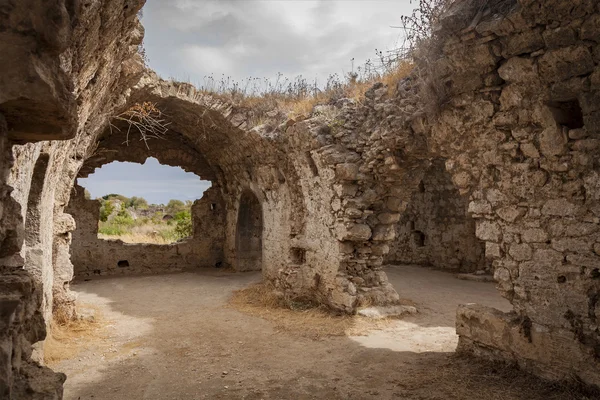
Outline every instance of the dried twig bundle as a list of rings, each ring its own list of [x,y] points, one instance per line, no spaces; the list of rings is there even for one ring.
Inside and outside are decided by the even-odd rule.
[[[169,123],[163,117],[162,111],[155,106],[157,105],[148,101],[143,103],[137,103],[124,112],[114,117],[115,120],[124,121],[128,126],[126,136],[125,144],[129,145],[129,137],[132,129],[137,130],[141,136],[140,140],[144,141],[147,148],[149,148],[148,144],[148,140],[153,138],[162,139],[168,130]],[[110,126],[121,132],[121,129],[111,123]]]

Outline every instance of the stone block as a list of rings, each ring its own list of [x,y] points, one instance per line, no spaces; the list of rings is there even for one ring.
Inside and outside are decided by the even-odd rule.
[[[574,151],[587,152],[593,152],[600,149],[600,139],[582,139],[580,140],[575,140],[571,147]],[[591,127],[596,126],[599,133],[600,131],[600,113],[597,113],[598,123],[599,125],[594,125],[590,124]]]
[[[583,266],[591,268],[600,268],[600,258],[593,255],[584,256],[576,254],[569,254],[566,258],[567,262],[576,266]]]
[[[588,242],[587,240],[576,238],[563,238],[561,239],[552,239],[551,244],[552,248],[560,252],[564,252],[568,251],[573,252],[586,253],[590,251],[592,247],[592,243]]]
[[[588,91],[581,91],[578,93],[578,97],[583,114],[586,116],[595,112],[600,111],[600,90],[590,90]]]
[[[515,206],[508,206],[500,208],[496,211],[497,215],[502,219],[507,222],[513,222],[524,215],[525,215],[526,209]]]
[[[553,157],[558,156],[565,153],[567,149],[568,138],[565,130],[563,130],[561,126],[554,126],[545,129],[539,136],[539,140],[540,148],[541,153],[547,157]]]
[[[564,260],[564,256],[561,252],[551,249],[537,249],[534,251],[533,260],[534,262],[542,266],[549,267],[555,267],[562,264],[563,258]]]
[[[352,181],[358,179],[359,168],[358,164],[348,163],[337,164],[335,169],[336,173],[336,178],[340,180],[348,181]]]
[[[371,247],[372,253],[372,254],[378,256],[382,256],[388,254],[389,250],[390,250],[390,246],[386,244],[375,244]]]
[[[373,241],[384,241],[393,240],[395,237],[395,225],[377,225],[373,231],[373,238],[372,236]]]
[[[486,258],[500,258],[501,256],[501,250],[499,244],[490,242],[486,242],[485,247],[485,254]]]
[[[563,198],[559,199],[555,199],[546,201],[542,208],[542,214],[545,215],[565,217],[569,217],[574,216],[577,210],[577,206],[571,203],[567,200]]]
[[[498,70],[500,77],[508,83],[520,82],[531,83],[539,80],[539,75],[537,70],[537,66],[531,58],[517,57],[513,57],[506,61]]]
[[[592,55],[586,46],[574,46],[550,51],[543,55],[539,61],[539,69],[541,77],[550,82],[554,82],[568,79],[573,77],[587,74],[593,72],[594,68],[594,63]]]
[[[543,37],[547,47],[552,48],[564,47],[569,46],[575,44],[577,40],[577,36],[575,30],[570,27],[560,27],[555,29],[548,29],[543,32]]]
[[[468,207],[468,211],[469,213],[480,214],[488,214],[492,212],[492,208],[489,202],[488,202],[484,200],[476,200],[470,202]]]
[[[372,234],[371,229],[368,224],[360,224],[346,223],[339,225],[337,238],[341,241],[364,241],[370,239]]]
[[[401,214],[397,213],[382,213],[378,215],[378,220],[383,224],[394,224],[399,222]]]
[[[533,143],[521,143],[520,146],[521,151],[526,157],[533,158],[540,158],[540,153],[536,147]]]
[[[533,254],[533,249],[527,244],[519,244],[513,243],[509,249],[509,254],[514,260],[519,261],[526,261],[531,259]]]
[[[388,197],[386,200],[386,206],[388,210],[398,212],[402,212],[406,208],[407,204],[401,199],[397,197]]]
[[[578,140],[586,138],[588,135],[588,133],[586,129],[570,129],[568,135],[569,139],[574,140]]]
[[[550,94],[552,101],[559,102],[567,102],[577,98],[583,93],[585,93],[590,88],[589,81],[585,78],[579,77],[575,77],[564,81],[557,82],[552,85]]]
[[[339,197],[351,197],[355,196],[358,190],[358,186],[355,184],[346,183],[342,183],[340,184],[336,184],[333,186],[336,193]]]
[[[582,25],[580,29],[580,33],[581,39],[594,41],[600,44],[600,15],[593,15],[586,20]]]
[[[546,231],[538,228],[528,229],[522,232],[521,237],[524,242],[529,243],[540,243],[548,241],[548,235]]]
[[[540,30],[529,30],[510,36],[502,41],[503,47],[502,55],[506,58],[509,58],[518,55],[534,52],[543,48],[545,44]]]
[[[480,239],[485,241],[494,242],[500,242],[501,233],[499,225],[497,223],[489,221],[478,221],[476,225],[476,236]]]
[[[600,225],[596,223],[582,223],[580,222],[575,224],[567,226],[564,230],[565,236],[574,237],[578,237],[592,235],[600,230]]]

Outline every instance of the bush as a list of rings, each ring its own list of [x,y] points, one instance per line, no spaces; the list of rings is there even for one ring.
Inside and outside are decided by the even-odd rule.
[[[185,210],[180,212],[175,215],[175,219],[176,223],[175,232],[180,239],[185,238],[192,236],[193,232],[193,227],[191,215],[190,211]]]
[[[103,200],[101,204],[100,211],[99,220],[103,222],[106,222],[109,216],[113,213],[114,209],[114,207],[110,201],[104,200]]]
[[[153,243],[157,239],[161,239],[155,243],[171,243],[189,237],[193,234],[193,228],[191,210],[192,202],[188,201],[172,200],[167,204],[168,214],[174,218],[167,220],[163,220],[164,212],[158,208],[165,206],[149,205],[144,198],[136,196],[129,198],[116,194],[111,194],[106,196],[101,200],[100,219],[98,233],[107,236],[123,236],[122,240],[141,239],[145,243]],[[153,213],[133,219],[134,210],[151,209]],[[117,205],[113,203],[118,200],[122,202],[117,213]]]
[[[134,225],[135,225],[135,221],[127,211],[123,210],[121,210],[113,219],[111,222],[114,225],[125,227],[130,227]]]
[[[148,203],[143,197],[139,197],[133,196],[134,197],[130,198],[126,205],[129,208],[133,208],[138,210],[147,209],[148,209]]]
[[[175,215],[180,212],[185,211],[186,206],[184,202],[177,200],[174,199],[169,201],[166,207],[166,211],[168,214]]]
[[[112,236],[120,236],[125,234],[126,232],[122,227],[113,225],[111,224],[101,224],[98,230],[98,233],[101,234]]]

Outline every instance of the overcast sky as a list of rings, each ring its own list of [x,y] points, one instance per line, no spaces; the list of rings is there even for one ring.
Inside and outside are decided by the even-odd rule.
[[[144,9],[142,21],[146,29],[145,45],[150,66],[162,76],[202,84],[205,76],[212,75],[219,79],[223,74],[239,81],[247,77],[274,78],[279,72],[291,78],[300,74],[311,81],[318,78],[321,83],[332,73],[344,74],[351,71],[351,58],[358,65],[375,56],[375,49],[388,50],[397,47],[402,30],[390,27],[400,25],[400,16],[409,13],[414,6],[410,0],[205,0],[148,0]]]
[[[278,72],[291,79],[300,75],[312,82],[317,79],[320,84],[324,83],[328,75],[336,73],[341,76],[351,71],[351,59],[355,58],[355,66],[361,65],[369,58],[374,59],[376,48],[384,51],[395,48],[401,41],[401,30],[390,27],[399,25],[401,15],[408,14],[415,5],[408,0],[146,0],[142,21],[146,29],[145,46],[150,66],[164,78],[174,78],[202,86],[211,73],[218,81],[223,75],[239,82],[251,77],[276,79]],[[174,172],[160,172],[164,168],[155,162],[148,162],[140,169],[134,169],[134,165],[127,163],[106,166],[86,180],[80,181],[95,197],[111,193],[141,196],[152,202],[165,202],[172,198],[184,199],[198,198],[199,180],[175,177]]]
[[[114,162],[103,166],[87,178],[78,178],[78,184],[88,189],[92,198],[102,197],[107,194],[115,193],[130,197],[134,196],[143,197],[150,203],[159,204],[167,204],[170,199],[193,200],[201,198],[204,191],[210,187],[211,183],[207,181],[201,181],[199,177],[192,173],[188,173],[178,167],[162,166],[155,158],[148,158],[144,164],[124,162]]]

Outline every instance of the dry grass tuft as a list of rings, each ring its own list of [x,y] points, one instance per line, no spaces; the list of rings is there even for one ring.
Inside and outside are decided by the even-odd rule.
[[[343,98],[349,98],[359,103],[363,101],[367,90],[380,81],[388,87],[389,95],[395,94],[398,82],[409,75],[413,70],[413,63],[403,59],[390,59],[382,56],[381,67],[374,67],[372,63],[360,73],[350,73],[342,79],[335,74],[329,77],[327,83],[322,89],[308,82],[303,77],[297,77],[295,81],[284,80],[280,81],[281,75],[274,84],[265,79],[266,87],[261,89],[253,87],[254,79],[249,79],[246,85],[233,82],[227,77],[216,83],[213,78],[209,78],[210,84],[201,86],[197,92],[247,110],[251,110],[253,117],[250,125],[258,125],[273,118],[266,116],[274,111],[289,118],[296,119],[310,117],[315,106],[320,105],[333,104]],[[183,85],[190,85],[186,83],[173,81]]]
[[[355,336],[366,335],[369,331],[387,328],[391,323],[392,319],[375,320],[358,316],[340,315],[334,315],[325,308],[299,301],[285,300],[277,296],[273,287],[267,283],[258,283],[243,289],[235,291],[229,301],[228,306],[241,312],[273,322],[277,328],[304,337],[319,339],[330,336]]]
[[[132,232],[132,233],[117,236],[115,235],[98,234],[98,239],[109,240],[120,240],[125,243],[136,244],[157,244],[162,245],[175,243],[172,239],[167,239],[159,235],[155,235],[149,234]]]
[[[57,365],[60,361],[73,358],[86,349],[105,338],[104,328],[106,323],[98,307],[87,305],[80,305],[81,309],[86,309],[85,314],[93,314],[93,316],[80,317],[76,319],[72,319],[67,322],[57,322],[56,320],[52,322],[49,333],[44,343],[44,362],[50,366]]]

